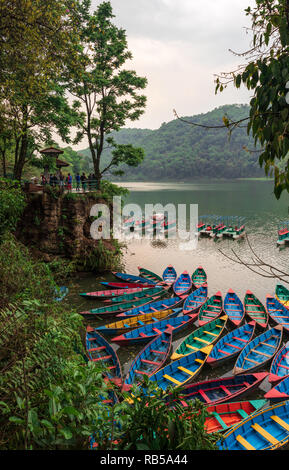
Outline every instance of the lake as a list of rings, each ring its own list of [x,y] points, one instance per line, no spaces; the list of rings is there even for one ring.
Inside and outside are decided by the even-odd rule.
[[[246,232],[254,251],[263,261],[288,272],[288,264],[289,248],[281,249],[276,246],[278,225],[289,218],[288,211],[289,201],[288,194],[284,194],[278,202],[273,195],[273,182],[264,180],[236,180],[232,181],[216,181],[192,183],[152,183],[148,182],[116,183],[120,186],[125,187],[131,192],[123,202],[139,204],[143,209],[146,204],[188,204],[198,204],[199,215],[208,214],[223,216],[241,216],[245,218]],[[276,279],[263,277],[247,268],[228,259],[225,255],[234,257],[233,250],[243,261],[250,262],[253,256],[245,239],[237,241],[225,239],[216,241],[201,237],[195,250],[181,251],[177,240],[166,240],[159,242],[152,240],[134,240],[128,243],[124,253],[125,272],[138,275],[138,266],[144,267],[161,275],[168,264],[172,264],[180,275],[185,269],[192,273],[200,264],[207,271],[209,296],[220,290],[224,298],[228,290],[232,287],[243,301],[246,290],[250,289],[264,303],[267,294],[274,294]],[[80,298],[77,293],[100,289],[101,285],[96,282],[102,279],[116,280],[111,274],[97,280],[92,276],[77,279],[70,295],[70,304],[79,309],[93,308],[100,305],[93,301],[86,301]],[[206,365],[197,380],[204,380],[213,376],[230,375],[234,363],[212,370]],[[139,348],[117,348],[125,373]],[[267,390],[271,387],[264,381],[260,388],[262,397],[262,390]],[[182,341],[181,337],[174,342],[175,347]]]

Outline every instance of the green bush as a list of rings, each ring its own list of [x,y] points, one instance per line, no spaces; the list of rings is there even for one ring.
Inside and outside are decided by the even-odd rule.
[[[0,238],[3,237],[4,233],[8,231],[14,231],[19,220],[22,214],[26,204],[25,196],[18,182],[13,181],[2,178],[0,178]]]

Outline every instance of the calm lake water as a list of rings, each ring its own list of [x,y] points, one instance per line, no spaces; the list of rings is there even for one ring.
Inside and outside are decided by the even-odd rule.
[[[284,194],[278,202],[273,195],[273,181],[255,180],[237,180],[233,181],[216,181],[200,183],[117,183],[129,189],[130,193],[125,199],[125,203],[135,203],[144,208],[145,204],[187,204],[189,210],[189,204],[198,204],[199,215],[208,214],[223,216],[241,216],[245,218],[246,231],[254,251],[262,260],[288,272],[289,248],[281,249],[276,246],[278,225],[283,221],[289,220],[288,210],[289,202],[288,194]],[[264,303],[267,294],[274,294],[276,279],[266,278],[252,272],[246,267],[229,260],[224,254],[234,258],[233,250],[244,262],[250,262],[253,256],[245,240],[234,241],[226,239],[216,240],[201,238],[193,251],[181,251],[177,240],[167,240],[159,242],[152,240],[134,240],[129,242],[124,253],[125,272],[138,275],[138,266],[144,267],[161,275],[168,264],[172,264],[180,275],[185,269],[192,273],[200,264],[207,271],[209,296],[220,290],[224,298],[229,288],[233,288],[242,300],[248,288]],[[80,310],[96,307],[101,304],[94,301],[84,301],[77,293],[101,289],[100,280],[116,280],[111,274],[98,279],[93,276],[76,279],[67,300],[70,305]],[[199,380],[226,375],[230,375],[234,362],[212,371],[206,364],[198,379]],[[117,348],[125,374],[135,354],[142,348]],[[255,396],[260,396],[271,387],[265,380]],[[175,347],[184,339],[179,338],[173,342]],[[285,340],[289,339],[286,333]]]

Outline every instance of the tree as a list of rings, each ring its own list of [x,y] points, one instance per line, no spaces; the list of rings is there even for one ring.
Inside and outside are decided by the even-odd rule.
[[[77,45],[78,59],[77,67],[74,63],[68,63],[66,77],[66,84],[71,95],[75,98],[72,106],[74,111],[78,112],[78,120],[77,125],[78,131],[75,143],[86,137],[88,142],[96,178],[99,186],[104,172],[122,163],[135,166],[143,159],[143,153],[141,149],[135,149],[131,146],[118,145],[109,135],[112,131],[117,131],[124,126],[127,120],[136,121],[144,111],[146,101],[146,97],[138,92],[146,87],[147,82],[146,78],[140,77],[133,71],[124,69],[125,62],[133,57],[128,48],[125,31],[112,23],[113,15],[110,2],[102,2],[93,14],[88,14],[88,10],[83,12],[79,27],[81,42]],[[113,148],[113,157],[111,163],[101,170],[101,164],[102,154],[107,145]]]
[[[232,82],[237,89],[242,84],[254,93],[250,103],[250,111],[247,121],[247,132],[252,134],[255,140],[255,144],[259,143],[262,148],[259,157],[260,166],[264,166],[266,174],[274,174],[275,181],[274,192],[278,200],[285,189],[289,192],[289,164],[288,160],[289,142],[289,103],[286,97],[289,80],[289,0],[256,0],[256,5],[253,9],[249,6],[245,12],[251,19],[253,37],[251,47],[248,51],[237,55],[246,59],[246,63],[239,66],[237,70],[219,75],[216,80],[216,91],[222,91]],[[225,120],[225,125],[230,126],[229,120]],[[286,163],[280,166],[280,162]]]
[[[5,122],[9,123],[9,132],[13,134],[14,148],[14,177],[20,180],[24,166],[32,157],[39,144],[50,139],[53,131],[57,130],[62,138],[68,141],[68,133],[72,120],[71,109],[67,105],[67,99],[59,81],[67,54],[73,61],[73,49],[70,44],[77,41],[77,16],[81,3],[76,0],[53,0],[49,2],[42,0],[29,1],[21,0],[10,2],[0,0],[0,96],[1,116]],[[1,129],[1,136],[7,136],[7,129]]]

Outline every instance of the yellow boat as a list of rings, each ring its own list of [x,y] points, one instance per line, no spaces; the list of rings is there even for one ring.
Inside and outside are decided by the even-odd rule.
[[[153,313],[149,313],[141,315],[137,315],[133,317],[126,318],[122,320],[98,327],[96,329],[99,333],[110,336],[115,336],[123,334],[136,328],[139,328],[145,325],[149,324],[177,316],[181,309],[173,309],[157,311]]]

